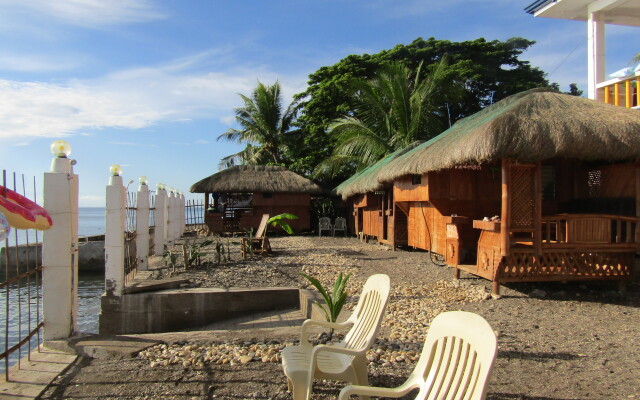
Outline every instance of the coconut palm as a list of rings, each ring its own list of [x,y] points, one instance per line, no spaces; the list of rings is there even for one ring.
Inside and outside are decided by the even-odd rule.
[[[358,170],[368,167],[392,152],[405,147],[417,140],[426,140],[438,134],[444,129],[441,111],[445,103],[445,91],[450,99],[459,95],[456,86],[447,82],[446,60],[442,60],[424,74],[422,62],[414,72],[402,63],[393,63],[386,65],[369,80],[356,79],[352,83],[352,87],[355,106],[350,114],[331,123],[329,129],[337,144],[331,156],[315,168],[315,176],[334,176],[354,167]],[[456,93],[452,98],[451,93]]]
[[[219,163],[222,168],[238,164],[281,164],[283,160],[283,154],[287,147],[287,136],[292,133],[291,126],[295,119],[296,111],[292,102],[283,112],[282,98],[280,85],[277,81],[272,85],[265,85],[259,82],[250,97],[240,94],[244,105],[235,109],[236,120],[242,129],[230,129],[219,136],[218,140],[222,139],[239,143],[246,143],[245,149],[237,153],[223,158]]]

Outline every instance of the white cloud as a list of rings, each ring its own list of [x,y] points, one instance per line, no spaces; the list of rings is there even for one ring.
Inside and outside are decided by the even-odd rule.
[[[59,58],[51,58],[33,55],[12,54],[4,53],[0,53],[0,69],[7,71],[38,72],[43,71],[59,71],[72,69],[78,66],[77,61],[71,61],[71,57],[65,59]]]
[[[228,115],[220,118],[219,119],[221,122],[227,125],[233,125],[233,124],[236,120],[236,119],[235,115]]]
[[[87,80],[73,80],[60,84],[0,80],[0,134],[0,138],[21,137],[57,137],[104,128],[116,128],[139,129],[161,122],[204,117],[229,118],[229,111],[240,104],[238,93],[250,93],[259,79],[267,84],[280,80],[285,101],[289,102],[294,94],[304,90],[306,77],[280,77],[265,68],[245,69],[223,72],[191,72],[195,64],[180,62],[158,67],[147,67],[119,71],[103,77]]]
[[[10,7],[16,10],[27,10],[48,18],[53,18],[69,24],[92,28],[121,24],[131,23],[146,22],[164,18],[163,14],[147,0],[54,0],[26,0],[17,2],[13,0],[0,0],[0,5],[4,8]]]

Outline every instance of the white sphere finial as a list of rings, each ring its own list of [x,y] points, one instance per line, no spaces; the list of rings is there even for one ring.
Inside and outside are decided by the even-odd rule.
[[[122,167],[118,164],[114,164],[112,165],[111,165],[109,170],[111,175],[114,176],[120,176],[122,173]]]
[[[69,156],[71,153],[71,146],[67,141],[61,140],[57,140],[52,143],[50,148],[52,153],[55,157],[61,158],[65,158]]]

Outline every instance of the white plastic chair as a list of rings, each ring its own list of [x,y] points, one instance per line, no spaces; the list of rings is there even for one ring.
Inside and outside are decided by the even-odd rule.
[[[314,378],[338,380],[364,385],[368,385],[368,377],[366,353],[375,340],[386,306],[390,289],[390,278],[382,273],[369,277],[363,288],[361,296],[355,309],[349,318],[344,323],[332,323],[314,320],[307,320],[302,324],[300,345],[286,347],[282,353],[282,360],[284,372],[288,379],[288,389],[293,392],[293,400],[305,400],[309,399]],[[313,346],[308,340],[308,328],[313,325],[335,329],[342,328],[354,324],[346,335],[344,340],[334,345],[321,345]]]
[[[323,230],[327,231],[331,234],[332,234],[333,230],[331,223],[331,221],[329,217],[323,217],[319,218],[319,225],[318,232],[320,237],[321,235]]]
[[[333,235],[335,238],[336,231],[343,231],[343,232],[346,237],[347,230],[346,223],[346,219],[341,217],[337,217],[334,224],[333,229]]]
[[[497,352],[497,340],[494,332],[486,320],[479,315],[462,311],[454,311],[440,314],[433,320],[427,335],[421,356],[415,368],[405,383],[396,388],[383,388],[351,385],[342,389],[338,400],[347,400],[353,394],[396,398],[403,396],[415,389],[420,389],[415,400],[451,400],[455,399],[472,400],[485,400],[487,383]]]

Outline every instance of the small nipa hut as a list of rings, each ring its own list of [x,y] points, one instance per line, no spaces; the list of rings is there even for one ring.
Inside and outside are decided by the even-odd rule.
[[[351,177],[336,187],[335,192],[349,205],[353,208],[352,214],[353,224],[357,236],[366,241],[370,238],[375,238],[380,243],[388,244],[394,248],[399,245],[407,245],[407,219],[405,214],[396,212],[393,195],[393,187],[391,183],[381,183],[378,179],[379,173],[394,159],[421,144],[423,142],[418,141],[403,149],[398,150],[385,157],[376,163]]]
[[[280,166],[268,166],[246,165],[230,167],[201,180],[191,186],[190,193],[205,193],[205,223],[211,232],[218,233],[242,232],[251,228],[256,229],[264,213],[272,216],[284,213],[290,213],[296,215],[299,219],[287,221],[294,231],[299,232],[311,229],[311,195],[323,193],[321,187],[309,180]]]
[[[456,278],[462,269],[493,281],[493,294],[499,295],[500,282],[555,281],[600,279],[626,280],[632,277],[640,236],[638,225],[640,210],[640,112],[604,104],[591,100],[538,89],[511,96],[457,123],[439,136],[392,160],[378,174],[379,182],[393,183],[393,202],[407,217],[408,245],[444,255],[448,264],[455,267]]]

